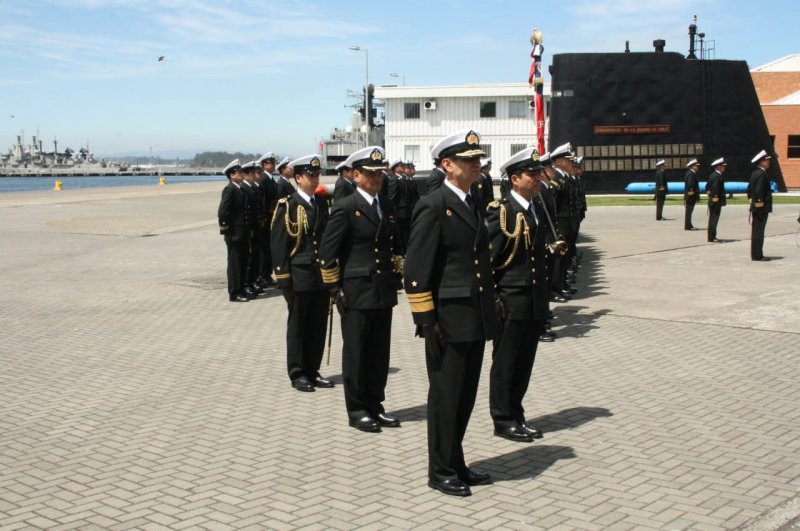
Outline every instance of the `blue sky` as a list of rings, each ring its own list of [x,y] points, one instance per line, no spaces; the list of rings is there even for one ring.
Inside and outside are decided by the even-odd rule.
[[[23,128],[27,139],[38,130],[49,149],[57,136],[60,148],[88,144],[98,154],[153,152],[168,155],[212,149],[260,152],[268,150],[294,155],[314,152],[320,138],[349,122],[347,89],[359,90],[364,81],[364,54],[347,49],[350,44],[369,49],[370,81],[377,85],[400,83],[390,73],[404,73],[407,85],[526,82],[530,59],[529,35],[534,27],[543,30],[546,62],[553,53],[621,51],[627,39],[634,51],[651,50],[652,39],[666,38],[668,51],[688,51],[687,25],[698,14],[700,30],[716,41],[716,58],[745,60],[753,67],[800,50],[796,24],[800,8],[788,1],[745,2],[740,0],[574,0],[570,2],[506,0],[305,1],[239,0],[0,0],[0,151],[5,151]]]

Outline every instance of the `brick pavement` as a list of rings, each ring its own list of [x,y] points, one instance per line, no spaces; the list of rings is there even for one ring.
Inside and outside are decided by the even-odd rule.
[[[523,446],[493,436],[488,410],[488,352],[476,406],[465,440],[467,461],[494,474],[495,485],[475,488],[472,498],[452,500],[426,487],[425,422],[426,381],[421,341],[412,337],[410,313],[403,297],[396,311],[386,409],[403,415],[403,428],[368,435],[347,427],[341,387],[303,395],[288,387],[284,356],[285,309],[278,295],[236,306],[225,301],[224,246],[213,221],[219,190],[207,184],[64,194],[6,194],[1,198],[0,315],[0,527],[64,529],[405,528],[731,528],[759,521],[760,516],[793,500],[800,491],[800,322],[796,207],[777,207],[767,226],[766,255],[782,258],[769,263],[749,262],[745,209],[728,206],[720,222],[720,236],[732,242],[706,245],[703,232],[684,233],[678,210],[666,214],[675,220],[656,224],[650,208],[595,208],[587,221],[579,297],[556,308],[558,341],[541,346],[525,407],[546,432],[545,439]],[[332,362],[322,373],[340,381],[340,342],[334,333]]]

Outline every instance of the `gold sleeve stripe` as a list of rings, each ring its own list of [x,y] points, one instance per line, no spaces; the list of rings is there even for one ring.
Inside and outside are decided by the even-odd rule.
[[[432,300],[428,301],[422,302],[417,302],[409,301],[410,308],[413,313],[422,313],[432,311],[434,310],[434,305]]]
[[[431,290],[426,292],[416,293],[407,293],[407,299],[417,301],[422,300],[432,300],[433,298]]]
[[[323,282],[327,284],[338,283],[340,277],[338,268],[332,271],[321,270],[321,273]]]
[[[276,279],[285,279],[290,278],[291,275],[287,273],[288,274],[276,274]]]

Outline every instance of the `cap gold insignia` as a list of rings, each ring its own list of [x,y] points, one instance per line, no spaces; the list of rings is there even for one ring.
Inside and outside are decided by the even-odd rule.
[[[376,150],[373,150],[370,156],[370,158],[374,161],[379,161],[383,158],[379,150],[375,149]]]
[[[467,134],[466,139],[466,143],[470,145],[477,145],[479,144],[479,140],[478,135],[473,131],[471,131]]]
[[[534,151],[531,156],[531,160],[534,161],[539,161],[539,156],[538,152]]]
[[[313,158],[310,163],[311,166],[314,167],[320,167],[320,160],[317,158]]]

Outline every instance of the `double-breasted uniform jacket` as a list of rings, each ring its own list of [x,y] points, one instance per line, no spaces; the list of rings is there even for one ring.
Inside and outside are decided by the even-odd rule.
[[[279,176],[276,182],[276,196],[278,200],[291,195],[296,191],[294,187],[287,179],[282,176]]]
[[[426,187],[426,193],[430,193],[435,190],[441,187],[444,181],[445,177],[445,172],[440,168],[434,167],[429,176],[427,180]]]
[[[333,195],[334,203],[354,193],[356,187],[355,183],[348,180],[341,176],[339,176],[336,181],[334,188]]]
[[[770,187],[770,180],[768,174],[764,169],[759,167],[751,174],[748,185],[747,191],[747,195],[750,200],[750,212],[757,213],[768,213],[772,212],[772,191]]]
[[[557,219],[556,215],[557,211],[554,189],[553,186],[540,182],[538,199],[539,207],[542,211],[542,219],[546,220],[549,218],[555,226],[553,228],[555,232],[558,232]],[[546,243],[554,243],[553,230],[548,230],[545,234],[545,239]],[[543,211],[546,207],[546,213]]]
[[[262,171],[262,182],[260,183],[260,188],[264,197],[264,203],[266,222],[267,226],[268,226],[274,212],[278,198],[278,186],[271,174]]]
[[[295,291],[312,291],[324,289],[319,265],[319,247],[328,219],[327,206],[322,201],[315,199],[317,206],[313,207],[296,192],[279,200],[272,220],[270,241],[275,278],[280,289],[291,289]]]
[[[243,242],[247,240],[248,234],[248,221],[246,215],[246,209],[247,197],[244,191],[233,182],[229,182],[222,190],[221,199],[218,211],[218,217],[220,233],[224,235],[226,240],[233,242]]]
[[[659,198],[666,198],[668,191],[668,185],[665,171],[661,169],[656,171],[655,178],[655,196]]]
[[[484,214],[488,205],[495,200],[492,179],[488,174],[481,173],[473,186],[473,190],[479,210]]]
[[[413,212],[413,209],[419,197],[416,181],[412,177],[402,176],[399,181],[399,186],[400,188],[397,201],[395,207],[396,213],[399,218],[406,218],[410,219]]]
[[[320,249],[320,261],[324,284],[329,289],[338,286],[343,290],[348,307],[357,310],[391,308],[397,304],[397,292],[393,258],[396,253],[396,219],[392,203],[378,194],[382,218],[360,193],[354,193],[336,202],[330,215]]]
[[[724,180],[721,174],[715,170],[710,175],[707,181],[706,189],[708,197],[708,207],[718,206],[721,207],[726,206],[726,197],[724,187]]]
[[[263,196],[261,192],[254,184],[246,182],[242,182],[241,187],[247,197],[245,212],[247,222],[251,231],[255,230],[262,215],[261,201]]]
[[[509,194],[508,198],[490,203],[487,209],[487,220],[489,235],[492,247],[491,254],[495,285],[505,304],[509,320],[546,320],[549,295],[545,262],[545,239],[549,228],[539,200],[535,200],[531,203],[537,219],[533,218],[527,210]]]
[[[496,318],[488,232],[481,215],[471,208],[446,186],[442,186],[418,200],[412,218],[412,229],[404,268],[405,288],[415,324],[421,326],[438,323],[447,342],[474,342],[492,339],[498,334],[499,326]]]
[[[686,173],[684,179],[684,202],[693,204],[697,201],[699,193],[699,184],[697,174],[690,169]]]

